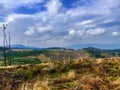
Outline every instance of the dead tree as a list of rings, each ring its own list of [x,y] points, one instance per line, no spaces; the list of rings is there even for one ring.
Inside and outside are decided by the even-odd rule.
[[[7,38],[6,32],[7,24],[3,24],[1,28],[3,32],[3,52],[4,64],[5,66],[10,65],[11,65],[11,50],[12,52],[11,47],[11,33],[10,35],[11,32],[9,30],[8,36]],[[8,41],[7,39],[8,37]]]
[[[1,26],[3,33],[3,53],[4,61],[4,65],[7,66],[7,62],[6,53],[7,39],[6,34],[6,29],[7,25],[3,24],[2,28]]]
[[[11,32],[9,30],[9,42],[8,53],[9,65],[11,65],[11,33],[10,35]]]

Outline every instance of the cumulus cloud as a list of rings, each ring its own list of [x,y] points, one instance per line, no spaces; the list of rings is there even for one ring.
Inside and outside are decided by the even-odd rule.
[[[120,34],[120,32],[115,31],[111,33],[113,34],[111,35],[115,36],[119,36]]]
[[[104,41],[102,43],[107,42],[103,39],[107,37],[108,39],[111,38],[111,41],[107,40],[108,42],[112,42],[112,37],[108,34],[112,32],[112,36],[117,36],[119,33],[113,30],[116,29],[120,29],[119,24],[120,26],[120,15],[120,8],[120,1],[118,0],[92,0],[89,2],[84,2],[84,4],[81,4],[81,2],[79,2],[80,4],[75,5],[76,1],[74,1],[73,6],[72,8],[66,8],[67,6],[62,4],[61,0],[20,0],[16,2],[15,0],[9,1],[11,0],[4,0],[0,2],[2,9],[0,9],[0,11],[4,13],[3,16],[0,13],[1,18],[5,17],[4,18],[5,23],[8,23],[8,30],[11,29],[12,33],[11,33],[13,38],[12,41],[14,43],[18,43],[27,44],[35,46],[38,45],[42,47],[45,46],[55,46],[62,45],[60,46],[75,44],[82,44],[86,43],[93,42],[93,39],[88,37],[94,36],[96,39],[95,41],[94,39],[94,43],[98,43],[99,39],[100,40]],[[35,5],[38,3],[43,3],[41,2],[45,2],[42,7],[46,9],[32,14],[17,13],[13,10],[19,7],[24,6],[25,8],[29,8],[29,6]],[[82,1],[88,1],[86,0],[79,0]],[[104,37],[100,35],[104,34]],[[83,36],[87,38],[82,38]],[[117,40],[116,38],[116,42],[118,42]],[[4,22],[2,21],[0,21],[0,22]]]
[[[90,35],[97,35],[101,34],[105,32],[105,30],[103,29],[98,28],[98,29],[93,30],[95,29],[86,30],[88,31],[86,33]]]
[[[30,35],[34,34],[34,28],[32,27],[28,27],[30,28],[26,31],[25,32],[26,35]]]
[[[53,26],[47,25],[49,26],[41,26],[36,29],[40,32],[50,31],[54,29]]]
[[[49,13],[52,14],[56,14],[59,10],[61,8],[62,4],[59,0],[52,0],[46,4],[46,8],[47,7]]]
[[[46,0],[17,0],[19,1],[13,0],[2,0],[1,2],[0,0],[0,4],[2,4],[4,8],[11,9],[22,6],[26,6],[27,5],[28,6],[33,5],[37,3],[41,3]]]
[[[65,36],[64,39],[70,39],[77,38],[81,38],[85,31],[86,30],[76,30],[70,29],[68,33],[69,34]]]

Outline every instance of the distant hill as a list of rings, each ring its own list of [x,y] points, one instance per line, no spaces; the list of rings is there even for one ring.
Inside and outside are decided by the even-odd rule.
[[[58,47],[54,47],[42,48],[33,47],[29,46],[25,46],[20,44],[13,44],[15,45],[11,45],[12,49],[18,49],[31,50],[65,50],[67,48]]]
[[[120,49],[115,49],[111,50],[101,49],[91,47],[80,49],[86,52],[92,57],[100,58],[111,57],[120,56]]]
[[[77,45],[67,46],[67,48],[68,48],[77,49],[75,50],[79,49],[91,47],[102,49],[120,49],[120,44],[79,44],[81,45]]]
[[[11,45],[12,49],[28,49],[37,50],[41,50],[43,48],[38,48],[34,47],[26,46],[19,44],[13,44],[15,45]]]

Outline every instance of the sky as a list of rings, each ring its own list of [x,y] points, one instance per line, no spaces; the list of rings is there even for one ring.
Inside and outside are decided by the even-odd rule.
[[[10,30],[11,32],[11,43],[14,44],[21,44],[29,46],[44,47],[63,47],[76,45],[93,44],[110,45],[119,44],[120,46],[120,0],[1,0],[0,3],[0,26],[2,26],[2,24],[7,24],[6,34],[7,32],[7,35]],[[0,30],[0,45],[2,45],[3,35],[1,27]]]

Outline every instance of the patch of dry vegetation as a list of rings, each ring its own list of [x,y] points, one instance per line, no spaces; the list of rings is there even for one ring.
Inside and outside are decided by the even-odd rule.
[[[32,65],[20,66],[9,68],[0,68],[0,90],[120,90],[120,58],[114,58],[96,59],[89,58],[87,59],[72,60],[58,61],[49,63],[45,63],[37,65]]]

